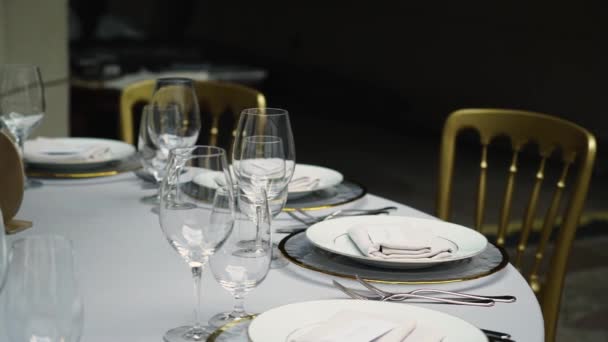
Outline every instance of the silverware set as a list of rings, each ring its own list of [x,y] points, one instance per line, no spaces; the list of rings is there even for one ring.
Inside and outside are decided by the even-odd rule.
[[[396,206],[387,206],[382,208],[370,209],[343,209],[337,210],[326,215],[318,216],[314,216],[301,209],[296,209],[293,211],[288,211],[287,214],[292,218],[301,223],[301,225],[281,228],[274,230],[279,233],[293,233],[305,230],[311,225],[320,222],[329,220],[334,218],[350,216],[372,215],[389,214],[391,210],[396,210]],[[300,214],[299,217],[296,213]]]
[[[379,288],[373,285],[356,275],[356,280],[368,290],[364,292],[350,289],[334,280],[332,282],[335,287],[352,298],[362,300],[370,300],[394,302],[402,302],[411,299],[416,299],[438,303],[484,307],[489,307],[493,306],[497,303],[512,303],[516,301],[516,297],[508,295],[494,296],[477,295],[466,293],[436,289],[418,289],[407,292],[390,292]],[[500,341],[507,342],[512,341],[510,334],[485,329],[481,329],[491,341]],[[445,297],[446,295],[451,297]]]

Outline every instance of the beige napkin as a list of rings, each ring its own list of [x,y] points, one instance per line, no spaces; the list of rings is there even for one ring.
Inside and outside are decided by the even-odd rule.
[[[449,257],[453,254],[452,245],[446,240],[434,235],[428,230],[402,224],[397,225],[391,224],[364,224],[354,226],[348,229],[348,235],[362,253],[364,255],[375,258],[384,259],[404,260],[413,259],[437,259]]]
[[[439,333],[427,327],[417,325],[415,321],[379,314],[361,312],[350,310],[343,310],[335,314],[326,321],[312,326],[306,329],[306,327],[294,333],[288,338],[287,342],[341,342],[345,341],[352,342],[440,342],[444,337]]]
[[[321,179],[304,176],[303,177],[299,177],[295,179],[292,179],[288,186],[288,192],[298,192],[311,191],[315,189],[318,185]]]
[[[40,137],[32,141],[31,148],[28,152],[29,157],[37,162],[63,162],[67,163],[74,162],[93,162],[106,160],[112,156],[111,149],[107,145],[101,144],[84,144],[80,145],[70,142],[49,138]]]

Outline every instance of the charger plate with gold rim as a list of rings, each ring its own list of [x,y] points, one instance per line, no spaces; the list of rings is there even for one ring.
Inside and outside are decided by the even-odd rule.
[[[248,328],[253,319],[257,315],[249,315],[235,321],[227,323],[216,330],[207,338],[206,342],[220,342],[224,341],[237,342],[243,341],[244,342],[249,342],[248,333]]]
[[[313,246],[303,232],[297,232],[286,237],[279,243],[279,249],[289,261],[301,267],[328,275],[352,279],[357,275],[370,282],[396,284],[434,284],[456,282],[477,279],[493,274],[504,268],[508,263],[508,255],[504,249],[489,243],[483,252],[471,258],[447,263],[424,269],[391,269],[375,267],[359,263],[348,257],[328,252]]]
[[[141,163],[136,155],[133,155],[126,159],[112,163],[100,167],[88,168],[66,168],[62,169],[52,168],[53,169],[28,166],[26,172],[29,177],[38,178],[65,179],[79,179],[103,177],[111,176],[126,172],[134,171],[141,168]]]
[[[364,196],[367,192],[366,188],[362,185],[353,181],[346,180],[339,184],[322,190],[314,191],[307,195],[296,199],[289,199],[285,206],[284,211],[292,211],[297,209],[310,211],[331,208],[352,202]]]

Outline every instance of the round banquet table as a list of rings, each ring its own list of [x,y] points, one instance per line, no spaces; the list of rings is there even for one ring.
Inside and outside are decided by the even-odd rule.
[[[8,238],[9,242],[26,235],[48,233],[64,235],[73,241],[80,284],[85,306],[83,342],[160,341],[166,330],[191,322],[194,305],[193,282],[187,265],[170,246],[161,231],[157,216],[149,206],[141,203],[140,198],[155,191],[144,187],[143,182],[131,172],[111,177],[82,180],[44,180],[42,187],[27,190],[17,218],[34,221],[34,227]],[[515,341],[544,342],[543,318],[536,298],[524,279],[513,266],[509,265],[495,274],[471,281],[425,286],[492,295],[515,295],[518,299],[516,303],[499,303],[490,308],[436,304],[415,304],[454,315],[482,328],[510,333]],[[271,270],[263,283],[248,295],[245,304],[249,311],[259,313],[277,306],[296,302],[324,299],[347,298],[344,294],[331,286],[332,277],[290,264],[285,268]],[[229,310],[233,303],[231,296],[217,284],[207,269],[203,279],[202,318],[206,320],[217,312]],[[432,217],[416,209],[370,194],[356,201],[340,207],[369,208],[394,205],[399,209],[390,215]],[[296,224],[282,213],[273,224],[277,226]],[[3,315],[5,310],[0,310],[0,341],[6,341]],[[421,285],[391,285],[390,290],[410,290]],[[340,278],[334,278],[349,287],[361,288],[352,281]],[[5,302],[5,295],[0,294],[0,301]]]

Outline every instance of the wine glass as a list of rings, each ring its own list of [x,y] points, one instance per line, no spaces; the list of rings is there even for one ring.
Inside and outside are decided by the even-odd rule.
[[[265,196],[261,198],[261,203],[253,202],[250,197],[240,192],[236,197],[235,219],[233,230],[224,244],[210,259],[210,267],[215,278],[222,287],[231,293],[235,300],[235,304],[232,311],[214,315],[209,321],[210,325],[218,327],[230,322],[251,315],[245,312],[243,303],[245,296],[264,280],[270,268],[272,250],[270,231],[270,212]],[[252,212],[259,212],[261,215],[252,215]],[[256,241],[253,245],[247,244],[251,241]]]
[[[237,180],[239,180],[240,164],[242,157],[242,152],[245,145],[243,143],[247,137],[256,136],[274,136],[280,138],[283,144],[283,148],[285,155],[285,188],[281,191],[268,191],[268,201],[272,216],[276,217],[283,209],[287,200],[288,192],[287,185],[292,178],[295,170],[296,161],[295,156],[295,145],[290,121],[289,114],[286,110],[277,108],[250,108],[242,111],[238,123],[232,150],[232,165]],[[287,265],[287,261],[282,257],[278,248],[278,242],[273,243],[273,255],[272,268],[278,268]]]
[[[24,142],[35,128],[40,124],[45,112],[45,101],[43,85],[39,68],[35,65],[17,64],[0,65],[0,121],[12,135],[16,142],[23,157]],[[30,180],[26,177],[25,186],[26,188],[41,184]]]
[[[199,317],[201,276],[210,256],[222,245],[232,230],[234,208],[233,187],[224,149],[211,146],[194,146],[189,148],[179,148],[171,150],[167,171],[160,188],[161,195],[160,210],[160,223],[162,230],[170,244],[186,262],[190,266],[195,285],[196,304],[194,325],[175,328],[168,331],[163,338],[166,342],[183,341],[203,341],[212,331],[207,327],[200,324]]]
[[[157,150],[148,132],[148,116],[152,109],[152,105],[145,105],[142,110],[142,116],[141,114],[137,146],[137,150],[138,156],[146,176],[151,176],[157,184],[162,180],[162,176],[160,176],[158,171],[154,167],[153,161],[156,156]]]
[[[162,180],[168,161],[169,151],[174,148],[189,147],[196,143],[201,127],[200,113],[192,79],[183,78],[159,78],[157,82],[147,115],[147,125],[149,137],[157,150],[155,157],[151,160],[152,174],[158,183]],[[141,200],[147,203],[159,204],[159,194],[145,197]]]
[[[11,341],[75,342],[80,340],[83,324],[83,303],[80,293],[74,265],[73,250],[70,241],[60,236],[51,235],[27,236],[15,241],[12,246],[6,289],[6,298],[5,315],[7,332]]]

